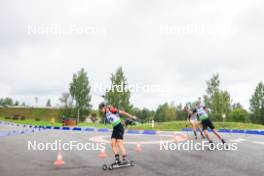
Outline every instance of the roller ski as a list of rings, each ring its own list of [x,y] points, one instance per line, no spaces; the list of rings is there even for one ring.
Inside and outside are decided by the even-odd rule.
[[[116,161],[113,163],[109,165],[105,164],[103,165],[102,169],[105,170],[111,170],[124,167],[128,167],[132,166],[132,168],[135,164],[135,162],[133,161],[124,160],[122,161]]]

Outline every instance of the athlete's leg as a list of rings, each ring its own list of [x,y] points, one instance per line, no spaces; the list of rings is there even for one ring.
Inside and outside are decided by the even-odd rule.
[[[195,129],[196,132],[197,128],[200,133],[202,137],[204,137],[201,129],[200,130],[200,125],[199,121],[195,121],[194,125]]]
[[[204,137],[204,135],[202,129],[200,127],[199,121],[197,124],[197,128],[199,131],[202,137],[203,139]]]
[[[113,152],[115,155],[118,154],[119,154],[117,145],[117,141],[114,137],[112,140],[111,138],[111,144]]]
[[[212,132],[216,135],[219,140],[221,140],[221,141],[223,144],[226,143],[225,141],[219,134],[215,129],[212,129]]]
[[[224,139],[222,139],[222,138],[219,134],[215,129],[215,127],[211,121],[212,120],[208,119],[208,126],[217,137],[218,139],[222,141],[222,143],[225,143]]]
[[[126,150],[124,146],[123,141],[122,139],[118,139],[117,142],[117,144],[119,148],[120,149],[122,154],[123,164],[127,163],[126,157],[127,155]]]
[[[117,139],[113,138],[111,140],[111,144],[113,152],[115,156],[115,162],[118,163],[120,161],[118,149],[117,144]]]
[[[205,136],[208,140],[210,143],[211,141],[211,140],[208,134],[208,130],[206,129],[204,129],[203,132]]]
[[[217,137],[217,138],[221,140],[222,138],[221,137],[215,129],[212,129],[212,131]]]
[[[197,135],[196,130],[197,129],[196,125],[194,121],[191,121],[192,128],[195,138],[196,139],[197,139]]]
[[[207,131],[208,127],[208,123],[206,118],[205,120],[203,120],[202,119],[201,124],[203,131],[203,133],[210,143],[212,142],[212,141],[209,136],[208,133],[208,129]]]
[[[123,143],[123,140],[119,139],[117,139],[117,144],[119,148],[121,151],[122,155],[126,155],[126,150]]]

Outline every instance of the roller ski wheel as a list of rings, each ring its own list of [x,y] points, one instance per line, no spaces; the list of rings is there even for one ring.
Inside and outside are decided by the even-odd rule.
[[[107,170],[108,168],[108,167],[105,163],[102,167],[103,170]]]
[[[110,164],[108,168],[109,170],[113,170],[114,168],[114,164]]]
[[[135,166],[135,162],[134,161],[130,161],[130,164],[133,168]]]

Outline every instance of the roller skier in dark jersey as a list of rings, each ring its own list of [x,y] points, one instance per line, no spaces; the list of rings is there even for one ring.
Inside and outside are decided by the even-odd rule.
[[[197,103],[197,107],[194,112],[196,114],[197,114],[201,122],[203,130],[203,132],[206,138],[208,139],[209,143],[213,143],[213,142],[209,136],[208,133],[208,126],[212,131],[223,144],[225,143],[225,141],[219,134],[215,129],[215,127],[212,122],[209,118],[208,114],[208,110],[207,107],[201,105],[201,102],[199,102]]]
[[[123,138],[125,129],[124,128],[121,122],[120,115],[123,115],[133,120],[136,120],[137,118],[124,111],[118,110],[115,108],[111,106],[107,106],[105,103],[101,103],[99,106],[99,108],[100,112],[104,113],[105,118],[112,124],[113,128],[113,130],[111,138],[111,145],[113,152],[115,156],[115,163],[118,164],[123,164],[123,165],[128,163],[127,159],[127,155],[126,150],[123,143]],[[119,151],[120,149],[122,156],[122,161],[120,160]]]

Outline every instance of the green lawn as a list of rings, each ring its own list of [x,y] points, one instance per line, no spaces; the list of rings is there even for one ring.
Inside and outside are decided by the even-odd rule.
[[[13,122],[13,123],[22,124],[34,125],[41,126],[39,125],[44,126],[51,126],[52,124],[48,121],[35,121],[34,119],[18,120],[6,119],[2,117],[0,117],[0,121]],[[61,126],[61,123],[55,123],[54,126]]]
[[[225,128],[226,129],[264,129],[264,125],[255,124],[249,123],[228,122],[222,123],[224,122],[214,122],[214,126],[215,125],[217,129]],[[171,122],[167,122],[157,123],[156,122],[154,130],[169,131],[176,131],[186,128],[186,124],[187,126],[187,128],[191,128],[191,124],[190,123],[186,123],[186,121],[175,121]],[[149,124],[141,124],[143,125],[139,125],[130,127],[130,128],[135,129],[152,129],[151,125]]]
[[[52,118],[52,117],[56,117],[55,118],[60,116],[60,109],[48,108],[19,108],[12,107],[8,108],[0,108],[0,116],[3,117],[11,117],[15,115],[23,116],[27,119],[34,119],[38,118],[44,120],[48,120]]]
[[[0,117],[0,121],[13,122],[13,123],[22,124],[34,125],[41,126],[62,126],[62,123],[59,123],[57,122],[53,124],[49,121],[45,121],[43,120],[39,121],[35,121],[34,119],[16,120],[10,119],[6,119],[2,117]],[[94,123],[81,122],[78,126],[94,127],[101,128],[112,128],[112,126],[108,124],[108,125]]]
[[[188,128],[191,128],[190,123],[186,123],[186,121],[172,121],[174,122],[169,122],[155,123],[155,128],[153,129],[150,124],[144,123],[146,124],[139,124],[135,126],[129,126],[129,129],[150,130],[154,129],[152,130],[171,131],[177,131],[183,129],[181,128],[186,128],[186,124]],[[228,129],[264,129],[264,125],[255,124],[249,123],[244,123],[228,122],[222,123],[224,122],[216,122],[214,123],[217,129],[223,128]],[[52,124],[48,121],[36,121],[31,119],[21,120],[16,120],[8,119],[8,120],[2,117],[0,117],[0,121],[5,121],[12,122],[20,124],[39,125],[44,126],[52,126]],[[112,126],[110,125],[98,124],[82,122],[83,123],[79,123],[79,127],[80,126],[103,128],[112,128]],[[60,123],[55,123],[54,126],[62,126],[62,124]]]

